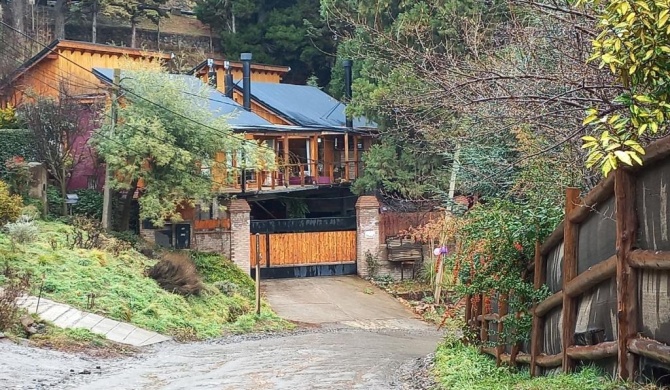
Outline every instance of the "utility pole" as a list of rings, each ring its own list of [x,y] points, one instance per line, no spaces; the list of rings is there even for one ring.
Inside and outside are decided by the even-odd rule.
[[[111,174],[109,164],[106,163],[105,172],[105,182],[103,196],[103,206],[102,225],[103,229],[108,230],[111,228]],[[117,121],[118,99],[119,94],[118,90],[120,83],[120,69],[116,68],[113,74],[113,83],[111,97],[111,117],[110,136],[113,135]],[[125,196],[133,196],[133,194],[128,194]]]

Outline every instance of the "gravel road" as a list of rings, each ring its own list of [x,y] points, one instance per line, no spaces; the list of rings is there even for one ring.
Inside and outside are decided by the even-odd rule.
[[[320,329],[277,335],[235,337],[200,343],[183,344],[169,343],[150,348],[138,356],[120,359],[97,359],[20,346],[7,342],[0,343],[0,388],[7,389],[249,389],[429,389],[430,382],[425,374],[425,356],[434,350],[439,335],[434,332],[411,330],[368,330],[348,328]]]

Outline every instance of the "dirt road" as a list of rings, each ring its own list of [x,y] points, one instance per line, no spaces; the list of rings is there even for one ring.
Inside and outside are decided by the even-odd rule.
[[[167,344],[153,348],[137,357],[120,360],[98,360],[20,346],[0,342],[0,389],[232,389],[373,389],[412,388],[412,379],[403,377],[419,359],[434,350],[437,339],[436,334],[413,331],[383,330],[374,331],[346,328],[312,331],[290,335],[264,337],[250,340],[242,338],[225,339],[215,342],[187,344]]]
[[[427,354],[433,352],[440,336],[434,329],[413,318],[405,308],[379,290],[369,291],[369,284],[353,279],[332,279],[318,284],[316,289],[308,286],[318,281],[307,280],[291,283],[286,281],[267,286],[268,300],[276,305],[279,314],[297,320],[312,320],[313,329],[277,335],[241,336],[200,343],[182,344],[171,342],[152,347],[137,357],[115,360],[99,360],[0,343],[0,388],[15,389],[218,389],[222,390],[263,389],[415,389],[414,365]],[[311,298],[305,298],[304,289],[311,289]],[[296,296],[309,302],[294,302]]]

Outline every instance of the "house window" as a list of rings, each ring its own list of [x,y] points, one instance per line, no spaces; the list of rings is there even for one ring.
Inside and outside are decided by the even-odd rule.
[[[98,180],[97,176],[91,175],[87,177],[87,188],[93,190],[97,189],[98,185]]]

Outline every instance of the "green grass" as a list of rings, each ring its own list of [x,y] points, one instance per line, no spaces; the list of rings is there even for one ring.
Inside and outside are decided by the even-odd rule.
[[[627,385],[610,380],[604,376],[598,369],[591,367],[586,367],[574,374],[562,374],[531,378],[527,370],[513,371],[506,367],[496,367],[495,361],[490,357],[480,353],[477,348],[464,345],[457,341],[444,341],[438,348],[436,352],[434,373],[441,389],[460,390],[542,390],[546,389],[559,390],[597,390],[643,388],[636,385]],[[652,389],[655,387],[645,387],[645,389]]]
[[[184,297],[162,290],[154,280],[144,276],[144,272],[156,262],[134,251],[128,251],[116,256],[100,250],[69,249],[66,244],[66,235],[70,229],[68,225],[52,222],[39,222],[40,236],[39,241],[13,249],[7,236],[0,234],[0,266],[6,261],[18,270],[31,272],[34,276],[32,293],[37,295],[43,276],[44,280],[43,296],[115,319],[130,322],[143,328],[174,336],[178,339],[205,339],[220,336],[226,333],[234,333],[273,329],[282,329],[290,325],[276,316],[269,308],[264,307],[261,316],[249,314],[253,309],[253,282],[230,261],[217,255],[197,254],[195,262],[206,284],[205,292],[200,296]],[[229,296],[220,292],[211,284],[218,281],[229,281],[239,286],[239,292]],[[95,306],[91,309],[87,309],[87,296],[91,293],[95,294]]]

